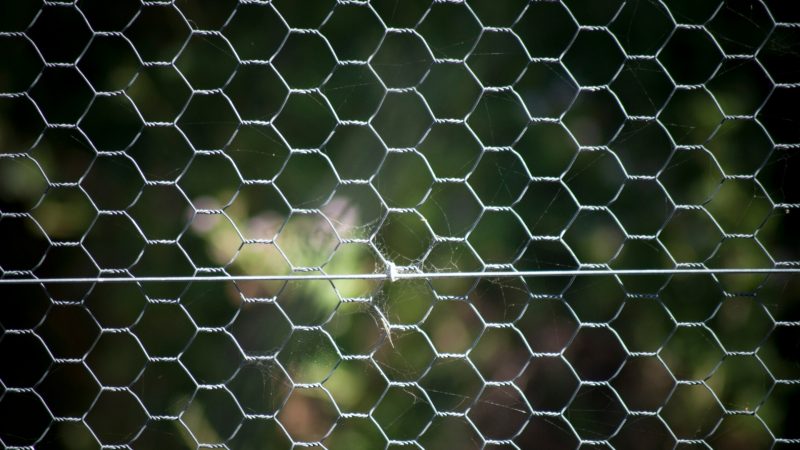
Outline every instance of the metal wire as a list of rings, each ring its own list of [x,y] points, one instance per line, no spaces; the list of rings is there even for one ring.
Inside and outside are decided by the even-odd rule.
[[[768,448],[800,442],[790,417],[797,417],[800,243],[796,231],[800,196],[792,180],[799,174],[797,14],[789,6],[765,0],[696,3],[661,0],[576,1],[400,0],[45,1],[0,5],[0,442],[2,448],[303,448],[352,449],[643,448]]]
[[[800,268],[734,268],[724,269],[702,268],[690,269],[602,269],[510,271],[462,272],[437,272],[419,273],[413,272],[357,274],[327,274],[321,273],[278,275],[242,275],[192,276],[138,277],[50,278],[12,278],[0,279],[0,284],[44,284],[77,283],[81,284],[175,282],[242,281],[282,281],[323,280],[327,281],[350,280],[375,280],[388,281],[422,279],[461,278],[524,278],[547,277],[604,276],[642,276],[665,275],[714,275],[747,274],[800,274]]]

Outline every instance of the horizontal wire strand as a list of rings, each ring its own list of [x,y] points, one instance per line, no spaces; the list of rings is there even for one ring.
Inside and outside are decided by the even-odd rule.
[[[286,281],[321,280],[325,281],[348,280],[368,280],[395,281],[413,279],[470,278],[507,278],[520,277],[524,278],[582,276],[631,276],[676,275],[725,275],[766,274],[800,274],[800,267],[778,267],[774,268],[692,268],[670,269],[595,269],[510,271],[464,272],[402,272],[359,274],[333,274],[315,273],[280,275],[219,275],[147,277],[77,277],[51,278],[0,278],[0,284],[22,284],[123,283],[138,282],[142,283],[159,282],[202,282],[225,281]]]

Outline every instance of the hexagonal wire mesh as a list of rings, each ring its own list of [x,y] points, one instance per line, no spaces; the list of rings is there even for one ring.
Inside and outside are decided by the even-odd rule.
[[[798,227],[798,127],[800,14],[791,2],[748,0],[729,2],[656,1],[322,0],[30,1],[0,1],[0,442],[7,448],[401,448],[671,448],[679,444],[718,448],[765,448],[799,443],[800,327]]]

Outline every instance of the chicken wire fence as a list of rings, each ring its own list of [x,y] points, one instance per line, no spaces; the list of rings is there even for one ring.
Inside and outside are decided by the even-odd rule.
[[[723,448],[783,448],[800,443],[800,268],[798,167],[800,80],[800,10],[789,1],[435,1],[79,0],[75,2],[0,0],[0,442],[6,448],[261,448],[322,447],[330,449]]]

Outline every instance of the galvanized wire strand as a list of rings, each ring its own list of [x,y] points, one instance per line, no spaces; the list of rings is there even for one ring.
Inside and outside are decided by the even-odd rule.
[[[393,273],[343,274],[308,273],[281,275],[214,275],[147,277],[134,276],[104,277],[44,278],[1,278],[0,284],[26,284],[95,283],[99,284],[110,283],[194,282],[255,281],[286,281],[321,280],[326,281],[349,280],[374,280],[389,281],[423,279],[474,278],[527,278],[550,277],[601,276],[637,276],[682,275],[791,274],[800,274],[800,267],[775,267],[773,268],[686,268],[664,269],[590,269],[556,270],[502,271],[445,272],[409,272],[401,271]]]

